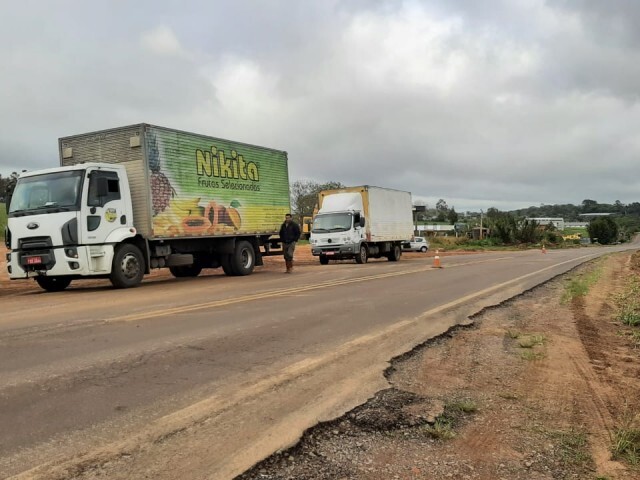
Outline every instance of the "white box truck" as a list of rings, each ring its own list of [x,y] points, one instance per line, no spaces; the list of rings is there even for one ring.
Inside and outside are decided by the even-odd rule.
[[[369,258],[387,257],[391,261],[399,261],[402,251],[402,242],[411,238],[413,234],[412,205],[411,194],[407,192],[365,185],[324,191],[319,193],[318,204],[318,212],[313,221],[310,240],[313,255],[318,256],[321,264],[326,265],[330,260],[355,259],[357,263],[366,263]]]
[[[59,139],[60,167],[21,174],[11,198],[6,234],[8,274],[11,279],[33,278],[46,291],[61,291],[77,278],[109,278],[116,288],[135,287],[152,268],[168,267],[175,277],[197,276],[203,268],[222,268],[227,275],[249,275],[277,243],[275,239],[285,215],[290,209],[287,152],[145,124],[129,126],[67,137]]]

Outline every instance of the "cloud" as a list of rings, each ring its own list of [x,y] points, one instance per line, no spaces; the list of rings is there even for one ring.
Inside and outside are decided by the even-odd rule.
[[[157,55],[179,55],[184,53],[177,37],[171,28],[164,25],[161,25],[151,30],[146,32],[141,35],[141,43],[144,48]]]
[[[494,0],[489,2],[373,1],[358,0],[315,2],[194,1],[187,7],[175,1],[96,4],[68,0],[73,16],[62,9],[14,2],[7,7],[5,28],[0,29],[0,105],[0,173],[50,166],[57,162],[57,137],[132,123],[146,122],[288,150],[291,179],[336,180],[346,184],[370,184],[408,190],[433,205],[441,197],[459,210],[558,203],[579,203],[583,200],[638,202],[640,145],[636,130],[640,115],[637,87],[640,83],[640,39],[636,27],[640,9],[636,2],[622,1],[612,6],[593,1]]]

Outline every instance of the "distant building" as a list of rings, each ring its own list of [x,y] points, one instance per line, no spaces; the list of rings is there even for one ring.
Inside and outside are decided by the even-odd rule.
[[[609,213],[585,213],[579,214],[580,217],[591,218],[609,216],[613,215],[615,214],[611,212]]]
[[[454,225],[429,224],[425,225],[417,225],[416,231],[418,235],[437,236],[445,236],[451,233],[455,233],[455,229]]]
[[[530,221],[535,221],[541,225],[545,226],[551,224],[558,230],[565,230],[565,222],[563,218],[559,217],[543,217],[533,218],[526,218]]]
[[[565,228],[586,228],[589,224],[589,222],[565,222]]]
[[[482,229],[479,227],[473,227],[467,234],[471,239],[476,240],[485,239],[489,237],[491,233],[490,229],[488,228],[483,227]]]

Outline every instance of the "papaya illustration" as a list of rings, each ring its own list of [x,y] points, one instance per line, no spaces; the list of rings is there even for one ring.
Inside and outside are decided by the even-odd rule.
[[[182,228],[186,234],[201,234],[206,232],[210,228],[211,224],[207,218],[203,216],[186,216],[182,221]]]

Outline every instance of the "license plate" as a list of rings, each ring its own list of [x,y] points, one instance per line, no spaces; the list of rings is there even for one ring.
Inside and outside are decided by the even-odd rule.
[[[41,264],[42,262],[42,257],[38,256],[37,257],[33,256],[35,257],[28,257],[27,260],[27,264],[33,265],[34,264]]]
[[[334,252],[330,251],[325,253],[327,254],[325,255],[334,255]]]

